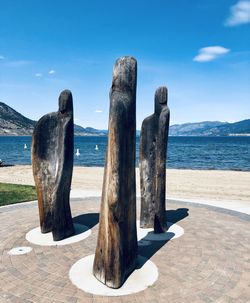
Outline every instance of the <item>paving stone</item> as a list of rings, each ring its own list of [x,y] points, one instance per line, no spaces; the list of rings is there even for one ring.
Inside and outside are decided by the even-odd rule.
[[[89,224],[92,229],[92,234],[86,239],[80,242],[64,246],[50,247],[33,245],[25,239],[26,233],[39,225],[37,205],[25,205],[0,210],[0,302],[37,303],[60,303],[64,302],[79,303],[131,303],[190,302],[195,303],[208,302],[225,303],[233,302],[237,303],[249,301],[250,295],[249,277],[250,263],[249,257],[250,245],[250,216],[222,209],[177,201],[168,201],[167,208],[172,211],[167,213],[169,222],[175,218],[177,224],[184,228],[184,235],[176,239],[163,243],[140,247],[140,254],[147,256],[155,263],[159,271],[159,276],[154,285],[139,293],[120,297],[102,297],[83,292],[72,285],[68,274],[72,265],[81,258],[94,253],[96,244],[98,228],[97,215],[99,211],[100,198],[86,198],[72,202],[72,213],[78,223]],[[8,255],[7,251],[18,246],[29,246],[34,249],[27,255],[13,256]],[[187,215],[183,217],[183,213]]]

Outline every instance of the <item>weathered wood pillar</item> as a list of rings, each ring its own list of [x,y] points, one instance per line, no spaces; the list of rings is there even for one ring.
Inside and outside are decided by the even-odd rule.
[[[113,78],[110,96],[109,131],[102,194],[100,217],[98,238],[93,269],[93,273],[98,280],[112,288],[118,288],[123,284],[127,277],[134,269],[136,265],[137,249],[136,210],[135,162],[136,119],[136,94],[137,64],[135,59],[131,57],[122,57],[116,61],[113,72]]]
[[[141,207],[140,226],[143,228],[154,228],[154,233],[161,233],[167,230],[165,214],[166,182],[166,153],[168,137],[169,123],[169,119],[170,113],[167,104],[167,87],[161,87],[156,90],[155,97],[155,110],[154,114],[144,119],[141,130],[140,139],[140,152],[139,150],[140,170],[141,198]]]
[[[74,138],[73,131],[73,103],[71,91],[65,90],[60,94],[59,101],[59,108],[58,112],[50,113],[42,117],[37,123],[33,132],[32,147],[32,161],[33,173],[37,192],[41,231],[43,233],[52,232],[54,241],[57,241],[68,237],[74,234],[74,230],[69,201],[71,183],[73,166],[73,142]]]

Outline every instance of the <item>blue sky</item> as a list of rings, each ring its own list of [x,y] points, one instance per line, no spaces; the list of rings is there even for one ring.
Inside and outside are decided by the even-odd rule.
[[[168,0],[86,1],[82,0],[66,1],[0,0],[0,101],[4,102],[30,118],[37,119],[49,112],[57,110],[57,102],[60,91],[66,88],[72,90],[74,101],[75,123],[100,129],[107,128],[109,107],[109,91],[111,84],[113,64],[118,57],[126,55],[134,56],[137,60],[138,66],[137,99],[137,129],[140,129],[142,120],[153,112],[155,90],[162,85],[167,85],[169,92],[169,105],[171,112],[171,124],[209,120],[234,121],[250,118],[250,0]]]

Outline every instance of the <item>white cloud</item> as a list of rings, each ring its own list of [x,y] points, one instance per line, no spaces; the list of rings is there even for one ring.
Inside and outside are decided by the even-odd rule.
[[[231,14],[228,18],[225,23],[226,26],[235,26],[248,23],[250,22],[250,1],[244,0],[240,0],[234,5],[230,7]]]
[[[99,109],[95,110],[96,113],[102,113],[102,110],[97,110]]]
[[[55,70],[51,70],[50,69],[49,74],[53,75],[51,74],[55,74]]]
[[[10,67],[19,67],[28,65],[34,62],[30,61],[24,60],[15,60],[17,61],[12,61],[6,62],[6,65]]]
[[[42,77],[42,73],[36,73],[35,76],[38,77]]]
[[[202,48],[199,50],[198,56],[197,54],[193,59],[193,61],[200,62],[205,62],[214,60],[219,57],[229,52],[231,50],[220,46],[212,46],[208,47]]]

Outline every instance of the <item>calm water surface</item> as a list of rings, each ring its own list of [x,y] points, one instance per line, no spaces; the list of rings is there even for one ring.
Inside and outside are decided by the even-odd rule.
[[[212,169],[235,170],[241,170],[250,171],[250,137],[170,137],[168,145],[168,153],[167,168],[194,169]],[[77,147],[80,151],[80,156],[74,156],[74,165],[81,166],[104,166],[106,145],[107,145],[107,137],[75,137],[75,154]],[[7,164],[31,164],[30,155],[31,137],[0,137],[0,158]],[[137,137],[136,144],[137,166],[138,164],[139,136]],[[97,144],[98,150],[94,149]],[[27,148],[23,149],[26,143]]]

